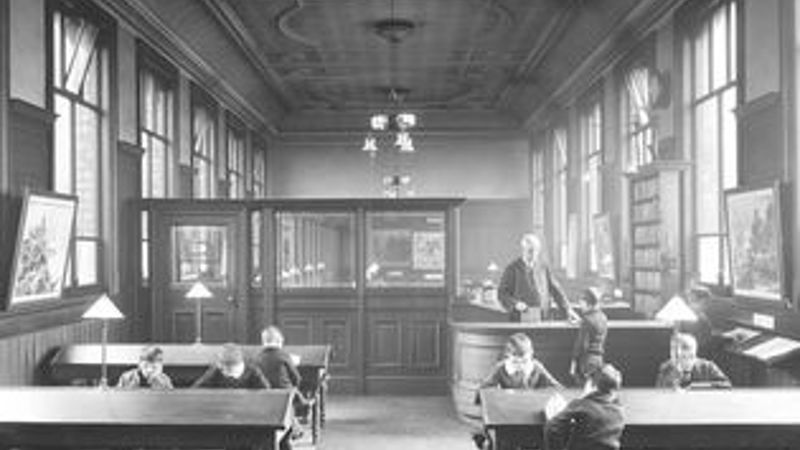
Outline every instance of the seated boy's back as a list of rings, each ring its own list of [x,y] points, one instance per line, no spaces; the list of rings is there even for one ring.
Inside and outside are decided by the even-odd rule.
[[[292,359],[290,354],[281,348],[273,347],[265,347],[259,354],[257,364],[273,388],[285,388],[298,387],[301,379],[299,372]]]

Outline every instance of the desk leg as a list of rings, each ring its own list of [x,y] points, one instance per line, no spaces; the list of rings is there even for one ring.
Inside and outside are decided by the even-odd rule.
[[[328,377],[327,373],[323,375],[319,386],[318,403],[320,424],[320,428],[324,428],[326,419],[326,413],[325,409],[327,392],[327,383]]]
[[[312,428],[312,441],[315,445],[319,442],[321,421],[320,412],[320,398],[319,394],[314,400],[311,406],[311,412],[312,418],[311,422]]]

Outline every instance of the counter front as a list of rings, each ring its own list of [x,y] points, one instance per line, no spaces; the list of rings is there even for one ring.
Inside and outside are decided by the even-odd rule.
[[[479,416],[479,408],[473,404],[478,385],[483,380],[499,357],[509,336],[518,332],[526,333],[533,341],[536,356],[565,387],[573,384],[569,371],[572,347],[579,327],[564,321],[534,323],[480,322],[451,322],[453,352],[451,372],[451,390],[456,408],[461,415],[473,418]],[[606,361],[615,365],[623,374],[623,386],[654,386],[659,365],[669,357],[669,342],[673,327],[663,322],[640,320],[611,320],[608,324],[609,328],[606,344]]]

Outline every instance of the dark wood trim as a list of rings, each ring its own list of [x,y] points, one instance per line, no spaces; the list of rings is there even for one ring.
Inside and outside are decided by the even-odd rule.
[[[136,144],[135,144],[120,140],[117,144],[118,152],[125,153],[136,158],[140,158],[144,155],[145,151],[143,148]]]
[[[37,331],[58,326],[79,322],[83,313],[96,298],[96,296],[83,297],[63,299],[55,302],[47,302],[17,307],[12,310],[0,313],[0,339]]]
[[[740,121],[745,121],[750,120],[753,116],[761,113],[768,109],[780,106],[781,100],[781,93],[772,90],[771,92],[764,94],[741,105],[735,110],[737,117]]]
[[[16,98],[11,98],[9,101],[9,111],[16,117],[37,122],[44,124],[51,125],[55,122],[57,116],[54,112],[28,102],[28,101]]]

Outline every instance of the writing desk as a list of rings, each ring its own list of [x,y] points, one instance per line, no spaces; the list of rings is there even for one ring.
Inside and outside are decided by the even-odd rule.
[[[800,448],[800,390],[772,389],[751,389],[676,391],[660,389],[624,389],[619,394],[624,410],[626,425],[622,440],[622,448]],[[514,391],[484,388],[481,392],[483,423],[498,450],[514,449],[520,446],[541,445],[544,420],[544,407],[553,390],[525,391]],[[581,394],[575,391],[566,391],[561,394],[568,400]]]
[[[204,373],[208,366],[216,361],[222,349],[222,345],[158,343],[126,343],[124,344],[108,344],[107,349],[107,363],[109,380],[114,382],[122,372],[136,366],[143,348],[149,345],[159,346],[163,351],[164,372],[168,374],[177,388],[189,386]],[[298,368],[302,378],[300,390],[315,399],[312,406],[312,435],[314,443],[318,442],[320,428],[324,426],[330,346],[324,345],[310,345],[306,346],[285,346],[283,350],[300,357]],[[101,360],[101,344],[77,344],[62,347],[57,351],[46,367],[48,377],[54,384],[67,384],[86,383],[99,379]],[[243,345],[242,349],[247,359],[254,360],[264,347],[253,345]]]
[[[245,447],[267,450],[279,448],[278,443],[291,424],[291,390],[223,390],[201,389],[161,391],[155,390],[125,390],[75,387],[1,387],[0,393],[0,447],[7,448],[14,446],[44,446],[86,448],[174,448],[222,448]]]

